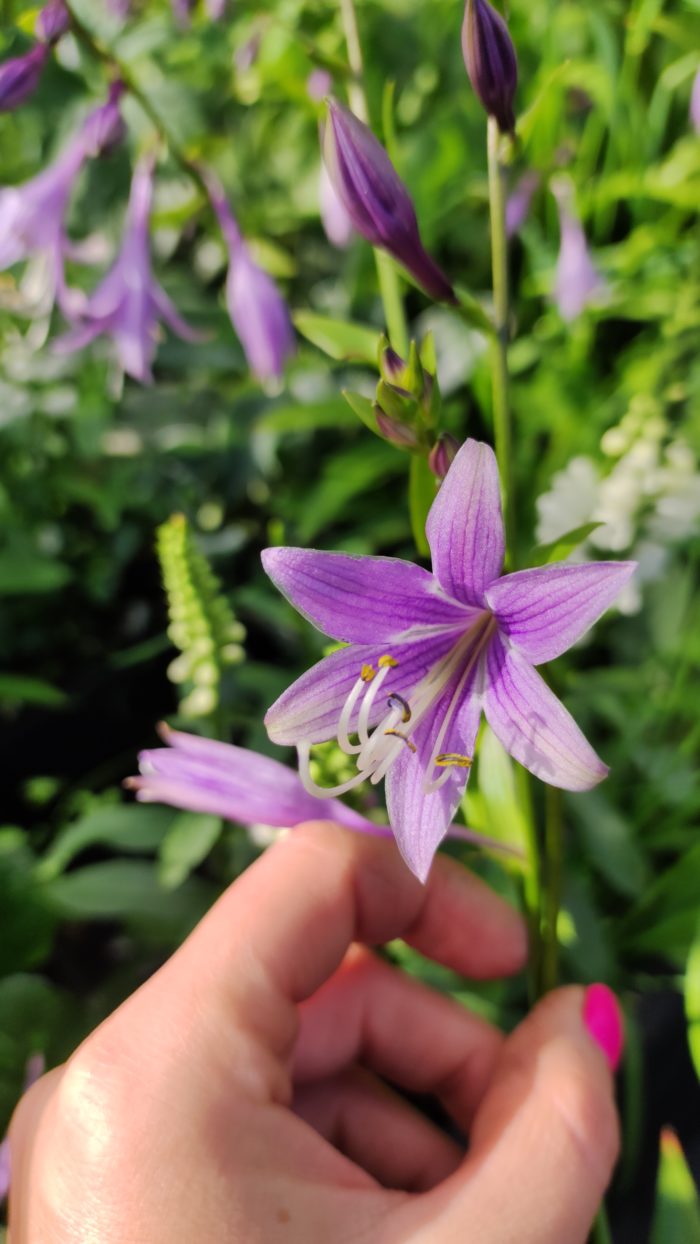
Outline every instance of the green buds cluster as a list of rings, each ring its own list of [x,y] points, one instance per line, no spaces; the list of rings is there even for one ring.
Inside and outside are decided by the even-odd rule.
[[[373,406],[373,413],[377,429],[382,437],[398,447],[427,455],[434,440],[434,431],[440,411],[440,396],[435,372],[432,339],[426,338],[419,350],[415,341],[411,342],[408,359],[404,360],[391,348],[385,337],[380,340],[378,363],[380,375]]]
[[[180,705],[181,712],[188,717],[205,717],[215,713],[219,705],[221,681],[224,669],[242,661],[245,655],[241,644],[245,637],[245,629],[236,619],[222,592],[221,584],[196,544],[185,515],[175,514],[157,529],[157,550],[165,590],[167,595],[169,619],[168,636],[181,653],[169,664],[168,675],[172,682],[183,686],[185,693]]]

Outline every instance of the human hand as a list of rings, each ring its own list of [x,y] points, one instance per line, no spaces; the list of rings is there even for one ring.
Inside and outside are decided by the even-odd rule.
[[[11,1244],[292,1244],[583,1244],[612,1169],[618,1145],[610,1066],[621,1038],[619,1016],[607,990],[564,989],[547,996],[509,1038],[453,1001],[408,978],[366,949],[399,935],[424,954],[473,979],[517,972],[526,957],[526,938],[517,914],[449,858],[437,857],[425,888],[409,873],[392,843],[313,823],[281,839],[228,890],[174,956],[82,1044],[67,1063],[41,1079],[20,1103],[10,1131],[13,1177],[10,1211]],[[468,1155],[385,1084],[385,1080],[410,1091],[435,1093],[470,1140]]]

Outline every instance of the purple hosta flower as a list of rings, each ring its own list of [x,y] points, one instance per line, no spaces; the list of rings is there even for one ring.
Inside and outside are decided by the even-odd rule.
[[[332,87],[332,79],[330,73],[325,69],[317,67],[308,75],[306,86],[307,92],[311,100],[316,103],[320,103],[330,94]]]
[[[216,21],[224,17],[228,6],[228,0],[205,0],[205,11],[209,20]]]
[[[374,246],[385,250],[400,262],[429,295],[437,300],[455,303],[456,299],[449,281],[425,250],[421,241],[415,210],[408,191],[396,172],[386,152],[367,126],[335,100],[331,100],[323,137],[323,157],[335,190],[356,230]]]
[[[131,0],[107,0],[107,6],[114,18],[123,23],[129,17],[131,10]]]
[[[0,1143],[0,1203],[6,1198],[10,1189],[11,1169],[9,1140],[7,1136]],[[39,1053],[31,1056],[26,1063],[23,1091],[25,1094],[43,1074],[45,1069],[45,1060],[43,1055]]]
[[[297,773],[274,759],[244,748],[173,730],[162,723],[158,730],[168,747],[142,751],[139,756],[140,776],[126,779],[125,786],[135,791],[140,801],[159,802],[186,810],[211,814],[239,824],[281,829],[292,828],[308,820],[331,820],[351,830],[381,837],[391,836],[390,828],[376,824],[334,798],[322,799],[308,792]],[[449,836],[511,854],[511,849],[477,832],[461,827],[452,827]]]
[[[11,111],[18,107],[36,90],[49,54],[49,47],[43,43],[38,43],[23,55],[11,59],[0,65],[0,111]]]
[[[350,645],[319,662],[286,691],[267,713],[266,724],[272,741],[298,747],[301,777],[310,793],[334,798],[366,780],[376,783],[386,776],[388,816],[400,848],[410,868],[423,880],[460,801],[468,778],[482,710],[498,739],[515,759],[543,780],[568,790],[588,790],[608,772],[569,714],[533,667],[565,652],[607,608],[632,573],[633,563],[554,564],[501,576],[504,542],[496,459],[490,447],[469,439],[461,448],[434,501],[425,527],[433,558],[433,573],[401,560],[282,548],[263,552],[264,569],[297,609],[325,633]],[[357,760],[358,774],[331,790],[322,790],[313,782],[309,769],[310,746],[336,736],[342,749]]]
[[[120,252],[110,271],[89,298],[80,316],[81,323],[72,331],[56,341],[55,348],[60,352],[71,352],[83,348],[101,334],[112,336],[119,362],[124,372],[143,383],[152,382],[152,361],[156,350],[158,321],[162,319],[180,336],[188,340],[199,340],[199,335],[180,317],[170,299],[153,277],[150,258],[149,221],[153,196],[153,158],[145,157],[140,160],[133,173],[127,218]]]
[[[554,300],[563,318],[568,321],[574,321],[592,300],[605,289],[605,283],[592,260],[584,230],[579,220],[574,216],[570,206],[573,197],[568,189],[560,185],[554,188],[559,210],[560,232],[560,246],[555,275]]]
[[[191,16],[191,12],[194,5],[194,0],[171,0],[171,5],[174,17],[177,23],[180,27],[185,27],[189,24]]]
[[[344,249],[348,247],[353,239],[354,231],[353,223],[343,203],[339,197],[325,165],[322,161],[320,172],[319,183],[319,206],[321,219],[325,233],[330,243],[340,249]]]
[[[507,199],[505,214],[506,231],[507,237],[511,238],[517,234],[525,222],[529,214],[533,197],[540,185],[540,177],[537,172],[530,170],[523,174],[513,191]]]
[[[35,24],[35,33],[39,39],[48,44],[53,44],[66,33],[70,25],[70,16],[63,0],[49,0],[49,3],[44,6],[38,14]]]
[[[696,133],[700,134],[700,67],[695,76],[691,92],[691,97],[689,113],[690,121]]]
[[[68,248],[64,220],[74,182],[86,158],[96,156],[115,143],[124,130],[119,110],[120,85],[116,83],[111,89],[107,102],[92,112],[54,163],[24,184],[0,189],[0,272],[34,255],[46,256],[50,284],[50,302],[57,295],[62,307],[69,313],[71,300],[65,286],[64,257]]]
[[[474,90],[487,113],[495,118],[501,131],[512,133],[515,127],[513,105],[517,84],[518,71],[515,50],[506,23],[497,11],[485,0],[467,0],[462,31],[462,47],[467,72]]]
[[[229,250],[229,265],[226,287],[227,306],[233,326],[242,344],[250,369],[263,383],[281,380],[286,362],[295,350],[294,335],[287,306],[272,278],[257,265],[244,241],[222,188],[211,174],[206,174],[210,200]]]

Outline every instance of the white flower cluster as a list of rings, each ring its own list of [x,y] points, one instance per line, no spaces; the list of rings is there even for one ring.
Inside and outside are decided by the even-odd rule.
[[[639,569],[616,603],[622,612],[632,614],[641,608],[641,590],[644,584],[663,577],[673,545],[697,533],[700,525],[700,474],[695,454],[683,440],[670,436],[667,422],[643,400],[633,403],[619,425],[607,431],[601,440],[601,452],[615,462],[605,474],[589,456],[578,456],[553,477],[550,489],[537,500],[537,542],[550,543],[575,528],[594,521],[602,523],[572,555],[573,560],[588,560],[594,549],[619,556],[623,551],[639,562]]]

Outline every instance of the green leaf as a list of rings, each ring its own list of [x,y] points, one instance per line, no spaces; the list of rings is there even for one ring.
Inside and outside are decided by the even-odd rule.
[[[684,980],[684,1000],[690,1051],[697,1074],[700,1080],[700,923],[697,933],[688,955]]]
[[[531,555],[531,566],[540,566],[564,560],[582,543],[586,540],[591,533],[604,524],[596,521],[584,524],[567,532],[552,542],[542,545],[536,546]]]
[[[124,920],[155,940],[168,944],[178,941],[186,935],[204,914],[216,896],[217,889],[197,878],[190,878],[175,891],[165,890],[158,882],[154,864],[139,861],[112,860],[83,867],[48,882],[44,888],[45,900],[57,915],[70,920]]]
[[[491,337],[495,336],[495,327],[492,320],[480,303],[470,292],[463,287],[457,285],[455,289],[459,302],[458,306],[452,309],[467,324]]]
[[[343,425],[354,426],[354,422],[349,415],[346,402],[339,398],[329,398],[324,401],[299,405],[285,405],[274,407],[262,415],[255,424],[255,432],[282,434],[316,430],[323,428],[336,428]]]
[[[425,458],[416,454],[411,457],[409,483],[409,503],[412,532],[418,553],[425,557],[429,556],[430,551],[425,531],[426,518],[436,495],[436,481]]]
[[[87,848],[97,845],[109,847],[124,853],[148,854],[156,851],[176,819],[178,814],[168,808],[131,803],[104,807],[91,812],[59,832],[36,870],[37,876],[45,882],[61,874],[77,855]]]
[[[510,757],[489,727],[484,725],[479,736],[476,781],[473,788],[470,782],[465,795],[465,807],[467,824],[494,839],[520,852],[526,857],[528,838],[527,813],[520,800],[516,784],[514,765]],[[504,865],[512,865],[522,872],[526,866],[525,859],[518,860],[511,856],[503,856]]]
[[[661,1134],[656,1206],[649,1244],[700,1244],[700,1209],[694,1182],[678,1139],[671,1129],[665,1128]]]
[[[337,320],[307,311],[296,311],[293,316],[294,324],[300,333],[325,353],[336,360],[361,361],[376,366],[379,345],[381,334],[379,330],[346,321]]]
[[[175,819],[160,846],[159,853],[158,880],[165,889],[174,889],[181,885],[195,868],[206,858],[220,836],[223,825],[221,818],[212,815],[190,812],[181,812]]]
[[[602,791],[592,791],[578,794],[567,803],[567,809],[578,819],[585,845],[593,865],[619,893],[633,898],[642,892],[649,880],[649,871],[645,857],[634,839],[632,825],[609,803]]]
[[[0,701],[12,705],[33,704],[51,708],[60,707],[66,703],[68,698],[63,691],[40,679],[25,676],[0,673]]]
[[[72,577],[70,569],[62,563],[53,559],[22,555],[9,552],[0,555],[0,595],[30,594],[54,591],[64,586]]]
[[[376,421],[373,402],[368,398],[360,394],[343,390],[342,395],[346,402],[362,422],[366,426],[376,435],[381,437]]]
[[[623,947],[641,954],[650,953],[667,956],[675,962],[684,963],[697,931],[697,897],[700,892],[700,844],[696,844],[662,874],[618,925],[618,931]]]

